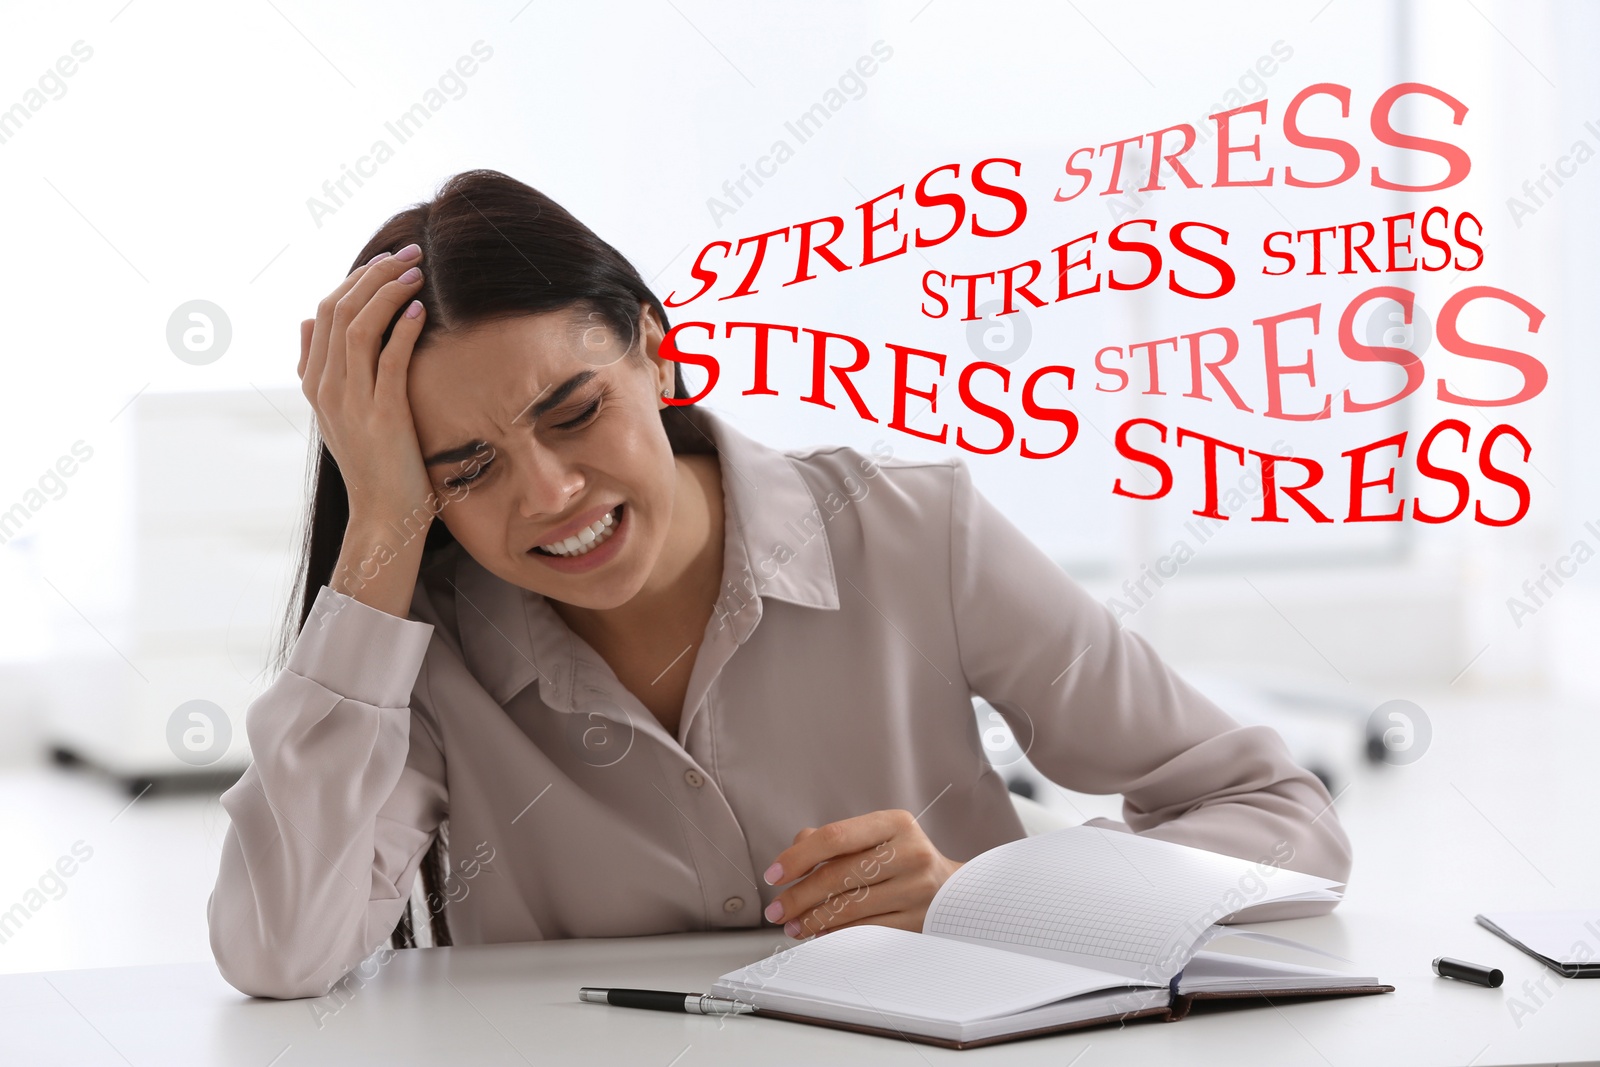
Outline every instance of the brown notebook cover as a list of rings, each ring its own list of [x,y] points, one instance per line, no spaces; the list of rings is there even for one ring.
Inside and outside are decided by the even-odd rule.
[[[756,1009],[751,1015],[903,1040],[953,1049],[977,1048],[1000,1043],[1128,1022],[1148,1018],[1176,1022],[1188,1015],[1196,1001],[1260,999],[1269,1003],[1275,999],[1379,994],[1395,991],[1392,985],[1335,987],[1282,991],[1250,990],[1185,994],[1175,997],[1169,1006],[1150,1008],[1123,1014],[1106,1016],[967,1041],[927,1036],[900,1030],[891,1026],[876,1027],[762,1008]]]
[[[1283,990],[1244,990],[1203,992],[1177,995],[1169,1010],[1169,1021],[1178,1021],[1188,1015],[1195,1002],[1204,1002],[1221,1000],[1260,999],[1270,1004],[1273,1000],[1293,997],[1298,998],[1369,995],[1394,992],[1395,986],[1384,984],[1370,986],[1334,986],[1309,989]]]
[[[875,1027],[759,1008],[750,1014],[754,1017],[766,1017],[938,1046],[953,1049],[975,1048],[1009,1041],[1113,1024],[1150,1017],[1163,1017],[1169,1014],[1169,1007],[1153,1007],[1127,1014],[1107,1016],[967,1041],[933,1037],[907,1032],[891,1027]]]

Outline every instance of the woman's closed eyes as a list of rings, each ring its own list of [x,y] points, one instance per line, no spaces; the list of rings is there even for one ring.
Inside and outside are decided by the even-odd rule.
[[[554,429],[565,431],[581,429],[593,420],[601,405],[602,396],[597,395],[572,417],[562,422],[553,424]],[[444,484],[449,488],[460,488],[479,480],[493,463],[492,458],[476,467],[471,473],[447,479]]]

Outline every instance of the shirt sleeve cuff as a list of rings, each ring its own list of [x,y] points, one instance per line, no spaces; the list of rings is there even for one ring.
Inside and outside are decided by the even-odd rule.
[[[403,619],[322,585],[287,661],[285,668],[344,697],[379,707],[400,708],[409,706],[413,688],[434,629],[433,624]]]

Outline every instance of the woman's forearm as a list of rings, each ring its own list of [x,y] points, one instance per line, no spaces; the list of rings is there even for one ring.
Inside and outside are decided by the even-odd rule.
[[[220,798],[230,820],[208,913],[212,947],[224,979],[250,995],[285,998],[320,995],[387,938],[405,906],[418,865],[446,809],[442,754],[428,727],[419,726],[415,692],[433,630],[432,624],[393,617],[322,590],[283,670],[249,706],[244,720],[253,758],[243,777]]]
[[[429,514],[422,513],[396,518],[353,515],[346,529],[339,557],[329,584],[332,589],[370,606],[402,618],[408,615],[419,573]]]
[[[974,489],[965,467],[955,471],[952,492],[952,603],[964,674],[970,687],[1008,718],[1016,735],[1026,739],[1027,757],[1043,775],[1065,788],[1093,794],[1123,794],[1123,822],[1134,832],[1344,882],[1351,867],[1351,848],[1325,786],[1295,763],[1279,735],[1268,727],[1237,722],[1170,668],[1144,638],[1127,629]]]

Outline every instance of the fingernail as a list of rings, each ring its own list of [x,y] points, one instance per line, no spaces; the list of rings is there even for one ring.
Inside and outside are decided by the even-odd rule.
[[[782,877],[783,871],[780,864],[774,863],[765,871],[763,877],[767,884],[772,885],[778,884]]]
[[[421,277],[421,273],[418,268],[412,267],[401,275],[398,280],[403,283],[410,283],[415,281]]]
[[[765,908],[764,915],[767,920],[775,923],[782,919],[784,911],[781,901],[775,900]]]
[[[411,243],[394,254],[396,259],[403,262],[412,260],[419,257],[421,253],[420,246],[415,243]]]
[[[385,251],[379,253],[369,260],[368,265],[372,265],[389,256],[391,253]]]
[[[423,307],[419,301],[413,300],[407,308],[405,312],[405,317],[409,319],[414,318],[421,314]]]
[[[784,929],[785,934],[790,937],[797,937],[801,931],[801,927],[798,921],[792,921],[785,924]]]

